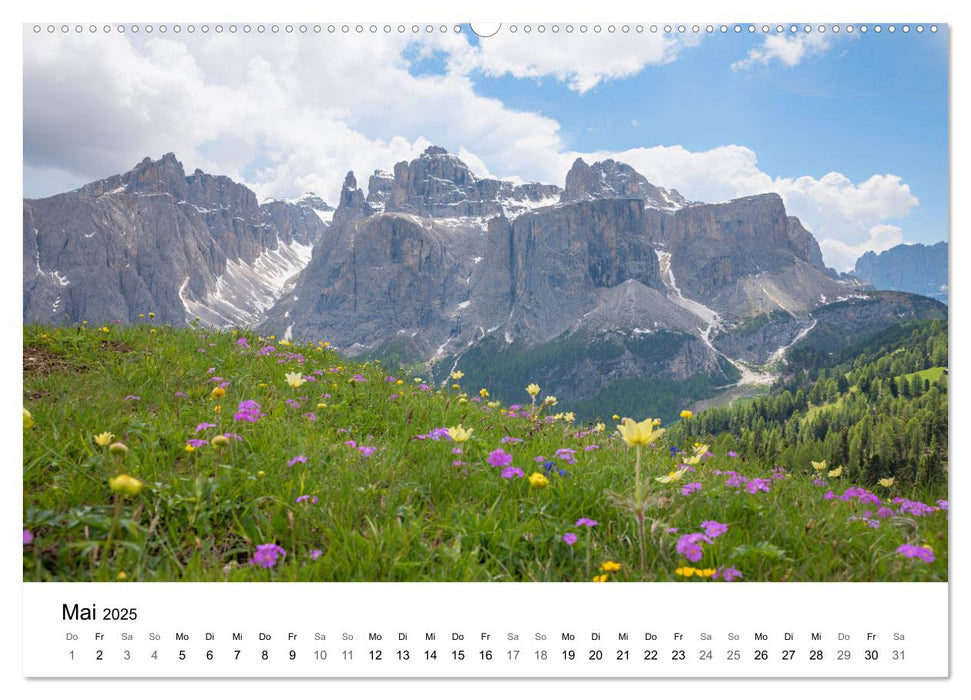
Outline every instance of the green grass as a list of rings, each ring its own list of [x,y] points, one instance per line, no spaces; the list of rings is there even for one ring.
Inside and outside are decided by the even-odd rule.
[[[710,519],[728,524],[727,532],[704,546],[699,568],[736,567],[747,581],[947,580],[947,514],[942,508],[920,517],[905,514],[884,518],[876,529],[856,518],[877,507],[823,497],[830,488],[838,495],[852,485],[833,478],[827,486],[815,486],[810,465],[789,465],[783,478],[772,479],[769,468],[719,452],[671,485],[653,480],[675,467],[666,443],[644,452],[647,483],[646,565],[639,567],[640,540],[634,511],[634,453],[612,432],[548,417],[537,418],[478,400],[477,387],[424,391],[413,378],[375,363],[354,364],[319,346],[281,347],[264,356],[257,351],[275,341],[196,328],[175,330],[145,326],[108,329],[24,328],[24,403],[35,424],[23,433],[24,527],[35,539],[24,547],[24,580],[126,580],[477,581],[589,581],[608,560],[622,565],[611,581],[678,580],[675,570],[689,563],[676,550],[678,539]],[[485,458],[502,446],[527,476],[536,471],[551,475],[546,488],[532,488],[527,478],[505,478]],[[459,423],[475,430],[459,456],[447,440],[416,440],[414,436]],[[929,503],[947,497],[943,485],[914,491],[876,489],[883,500],[898,496]],[[768,480],[770,492],[753,494],[726,484],[728,469]],[[269,570],[249,563],[257,546],[270,542],[287,551]],[[134,497],[115,496],[107,481],[123,472],[145,484]],[[929,564],[894,553],[904,543],[932,546],[937,560]],[[128,447],[128,455],[116,457],[94,443],[94,436],[107,430]],[[220,450],[209,444],[186,452],[186,442],[225,433],[242,436]],[[238,403],[257,400],[264,415],[255,423],[233,420]],[[287,371],[315,379],[295,389],[285,382]],[[552,457],[561,447],[577,450],[575,465]],[[229,382],[224,398],[211,398],[214,377]],[[590,531],[573,525],[581,516],[599,521]],[[701,490],[685,497],[680,490],[688,481],[702,484]],[[370,457],[345,442],[377,448]],[[571,547],[561,538],[572,531],[579,539]],[[538,456],[557,462],[552,475]],[[501,444],[503,436],[517,437],[522,443]],[[250,350],[236,345],[240,337],[247,337]],[[307,462],[286,463],[301,454]]]

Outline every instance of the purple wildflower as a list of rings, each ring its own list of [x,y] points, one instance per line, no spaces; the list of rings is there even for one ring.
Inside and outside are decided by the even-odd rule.
[[[541,455],[539,455],[535,457],[534,456],[533,461],[537,463],[541,463],[546,461],[545,457]]]
[[[194,448],[198,448],[206,445],[209,443],[205,440],[201,439],[190,439],[186,441],[186,445]]]
[[[259,544],[255,552],[252,557],[250,563],[257,566],[268,569],[275,566],[279,557],[286,555],[286,551],[281,547],[275,543]]]
[[[554,454],[554,458],[560,459],[569,464],[575,464],[575,450],[571,448],[559,448]]]
[[[501,448],[493,451],[489,454],[486,461],[493,467],[504,467],[510,465],[513,459],[512,455],[511,455]]]
[[[180,392],[175,392],[174,396],[178,398],[188,398],[188,395],[184,392],[178,391]]]
[[[689,562],[697,562],[702,558],[703,554],[700,542],[711,543],[711,539],[701,533],[692,533],[681,536],[678,541],[676,547],[677,552],[683,555]]]
[[[718,568],[718,569],[712,578],[720,578],[727,582],[731,582],[739,578],[743,578],[743,574],[738,570],[731,566],[724,566]]]
[[[886,506],[881,506],[876,513],[876,517],[881,519],[895,516],[896,515],[895,511],[891,508]]]
[[[140,397],[136,395],[127,395],[124,400],[129,401],[136,401],[140,400]]]
[[[241,337],[236,341],[236,345],[241,348],[247,349],[251,348],[248,341],[245,337]]]
[[[505,479],[509,479],[515,477],[525,477],[524,473],[521,469],[517,467],[509,466],[502,470],[501,477]]]
[[[234,415],[234,420],[255,423],[262,416],[260,404],[253,400],[245,400],[238,403],[237,411]]]
[[[935,561],[935,556],[930,548],[917,546],[906,543],[897,548],[896,552],[906,557],[919,559],[927,563],[931,563]]]
[[[288,398],[285,402],[287,405],[293,408],[298,408],[302,405],[299,402],[291,398]]]
[[[289,460],[288,459],[287,466],[292,467],[298,463],[307,463],[307,458],[304,454],[300,454]]]
[[[195,429],[197,433],[207,429],[217,427],[216,424],[208,423],[203,422],[197,425]]]
[[[892,502],[897,505],[900,513],[905,513],[920,517],[928,515],[935,512],[935,508],[924,503],[903,498],[895,498]]]
[[[737,458],[739,455],[735,452],[730,450],[727,452],[727,456],[731,458]]]
[[[697,491],[701,491],[702,485],[700,482],[691,482],[693,483],[688,483],[682,486],[681,491],[681,495],[687,496]]]
[[[815,477],[812,483],[816,486],[825,486],[828,484],[827,483],[824,478],[819,477]]]
[[[770,492],[768,481],[764,479],[757,479],[759,478],[750,480],[746,483],[745,487],[749,494],[754,494],[760,491],[765,492]]]
[[[373,455],[376,451],[378,447],[372,446],[359,446],[358,449],[359,453],[365,457],[369,457]]]
[[[567,532],[562,536],[562,540],[568,545],[571,546],[576,543],[578,538],[576,534],[571,532]]]
[[[745,485],[745,477],[737,472],[734,471],[724,472],[730,476],[726,481],[726,486],[733,487],[737,487]]]
[[[461,455],[463,452],[463,448],[461,447],[455,447],[451,449],[452,454],[458,455]]]
[[[352,439],[353,440],[348,440],[344,442],[344,445],[351,448],[355,448],[358,446],[357,445],[356,441]]]
[[[272,346],[265,346],[258,351],[258,355],[263,356],[267,356],[271,355],[275,353],[275,348]]]
[[[28,529],[23,529],[23,545],[27,545],[32,543],[34,539],[32,532]]]
[[[718,537],[727,532],[728,527],[727,524],[720,523],[712,520],[713,521],[705,521],[700,524],[704,531],[705,536],[713,539]]]
[[[583,526],[591,528],[596,526],[598,523],[598,521],[590,519],[591,518],[582,517],[575,522],[575,526],[579,527],[583,527]]]
[[[522,439],[506,435],[500,440],[501,444],[511,444],[522,443],[523,441]]]
[[[949,503],[948,500],[943,500],[943,499],[937,501],[937,505],[944,511],[948,511],[949,507]]]
[[[310,559],[315,561],[316,560],[323,554],[322,550],[314,549],[309,552]]]
[[[310,412],[302,414],[302,417],[312,422],[316,421],[317,417],[315,413],[313,412]]]
[[[318,504],[318,496],[302,495],[296,498],[296,502],[297,504],[308,501],[313,504]]]
[[[600,449],[600,446],[596,444],[589,444],[591,445],[586,445],[584,448],[584,452],[589,452]]]
[[[388,400],[393,401],[400,397],[397,393],[393,393],[388,396]]]

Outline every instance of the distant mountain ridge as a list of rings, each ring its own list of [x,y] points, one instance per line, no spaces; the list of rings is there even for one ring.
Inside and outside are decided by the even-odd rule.
[[[901,244],[879,254],[869,251],[858,259],[852,274],[873,285],[876,289],[897,290],[920,294],[948,303],[948,242],[942,241],[932,245],[918,244]]]
[[[258,202],[251,190],[225,177],[185,172],[173,154],[139,163],[133,170],[54,197],[24,201],[24,321],[48,323],[135,321],[139,313],[155,311],[161,320],[176,324],[195,317],[219,327],[243,326],[288,339],[325,339],[345,353],[429,364],[437,380],[456,368],[485,380],[495,367],[532,368],[551,390],[584,402],[630,379],[651,378],[653,390],[691,381],[696,394],[729,384],[771,381],[766,367],[782,359],[789,347],[865,313],[868,327],[946,313],[934,307],[864,290],[857,281],[826,268],[816,239],[786,209],[778,194],[766,193],[714,204],[687,201],[679,192],[654,185],[628,165],[611,160],[589,164],[578,158],[565,177],[565,186],[479,178],[457,157],[434,145],[413,160],[396,163],[391,171],[373,171],[364,193],[352,171],[347,174],[336,209],[311,192],[295,200]]]

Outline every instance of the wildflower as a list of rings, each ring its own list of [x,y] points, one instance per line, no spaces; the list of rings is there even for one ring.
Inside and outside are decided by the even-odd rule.
[[[487,389],[483,388],[482,388],[479,393],[481,398],[485,398],[489,397],[489,393]]]
[[[134,496],[138,494],[143,486],[142,482],[135,478],[125,474],[120,475],[109,479],[109,485],[112,491],[129,496]]]
[[[605,428],[606,427],[604,423],[600,422],[599,422],[594,425],[593,432],[599,434],[604,432]]]
[[[23,529],[23,545],[27,545],[33,543],[34,537],[31,531],[27,529]]]
[[[676,551],[684,556],[689,562],[697,562],[702,558],[703,554],[702,548],[700,542],[711,544],[713,540],[701,533],[692,533],[681,536],[676,545]]]
[[[768,493],[770,491],[768,483],[765,479],[752,479],[746,483],[745,487],[749,494],[754,494],[760,491]]]
[[[616,421],[620,420],[620,416],[617,414],[613,414],[612,416],[612,420],[615,421]]]
[[[234,420],[255,423],[262,414],[260,404],[252,400],[244,400],[238,404],[237,411],[234,415]]]
[[[731,458],[738,458],[739,455],[736,452],[732,451],[727,451],[727,456]]]
[[[266,472],[262,470],[259,470],[257,473],[257,477],[261,478],[265,476]]]
[[[540,392],[540,388],[536,383],[531,383],[525,388],[526,393],[535,398]]]
[[[620,564],[612,561],[607,561],[601,566],[601,570],[606,573],[614,573],[619,572],[622,568]]]
[[[584,452],[589,452],[600,449],[600,446],[596,444],[592,444],[584,446]]]
[[[949,507],[949,502],[946,500],[941,499],[937,501],[937,505],[944,511],[948,511]]]
[[[682,495],[687,496],[693,493],[701,490],[702,486],[701,482],[694,482],[683,485],[681,491]]]
[[[723,524],[716,521],[705,521],[700,524],[704,531],[706,537],[714,539],[727,532],[728,528],[726,524]]]
[[[509,454],[502,449],[496,449],[489,454],[486,461],[493,467],[504,467],[510,465],[512,462],[512,455]]]
[[[705,569],[700,569],[696,570],[695,575],[702,578],[712,578],[716,573],[716,569],[709,568]]]
[[[248,341],[245,337],[241,337],[236,341],[236,345],[242,348],[246,349],[251,348]]]
[[[833,478],[837,478],[841,475],[843,471],[843,467],[841,466],[827,472],[827,476]]]
[[[520,468],[516,467],[509,466],[502,470],[501,475],[502,478],[507,479],[518,477],[525,477],[524,472]]]
[[[309,555],[311,560],[316,560],[323,554],[322,550],[312,549],[314,550],[310,550]]]
[[[575,526],[580,527],[586,527],[591,528],[597,526],[598,522],[589,518],[584,517],[579,519],[575,522]]]
[[[575,450],[571,448],[559,448],[554,454],[554,458],[560,459],[569,464],[575,464]]]
[[[220,434],[216,435],[211,439],[210,444],[214,447],[218,449],[229,445],[229,439],[224,435]]]
[[[661,477],[656,477],[655,480],[661,483],[670,483],[678,481],[689,471],[687,468],[681,468],[670,472],[666,475]]]
[[[293,388],[297,388],[305,383],[305,380],[301,374],[297,373],[286,373],[285,378],[288,384]]]
[[[529,476],[529,482],[531,487],[536,488],[544,488],[549,484],[549,480],[542,474],[538,472],[535,472]]]
[[[458,426],[447,428],[449,438],[453,441],[461,443],[470,439],[475,429],[464,429],[460,423]]]
[[[220,399],[226,395],[226,391],[222,386],[217,386],[212,389],[210,395],[212,399]]]
[[[576,543],[578,538],[576,534],[571,532],[563,534],[562,539],[567,545],[571,546]]]
[[[100,447],[105,447],[109,445],[114,437],[113,433],[107,432],[102,433],[94,436],[94,442]]]
[[[899,512],[921,517],[932,514],[936,509],[933,507],[918,501],[914,501],[902,498],[895,498],[892,502],[898,506]]]
[[[500,440],[501,444],[516,444],[524,442],[522,439],[506,435]]]
[[[681,576],[686,577],[690,577],[694,576],[695,572],[698,570],[693,567],[687,566],[685,567],[681,567],[675,570],[675,574]]]
[[[289,460],[288,459],[287,466],[292,467],[298,463],[306,463],[308,458],[304,455],[300,454]]]
[[[257,546],[256,550],[251,559],[251,564],[269,569],[275,566],[279,557],[286,555],[286,551],[280,546],[273,543],[268,543]]]
[[[110,445],[108,449],[111,454],[116,456],[123,457],[127,455],[129,450],[125,444],[120,442],[115,442]]]
[[[652,419],[648,418],[638,423],[626,417],[618,427],[618,431],[625,443],[629,446],[639,446],[648,445],[661,437],[665,431],[662,429],[656,430]]]
[[[603,583],[601,582],[606,582],[609,578],[607,574],[602,574],[600,575],[594,576],[592,580],[594,582]]]
[[[204,422],[197,425],[194,432],[200,432],[207,429],[217,427],[215,424]]]
[[[544,400],[542,404],[544,406],[556,406],[558,402],[556,396],[547,396]]]
[[[125,571],[120,571],[117,575],[117,580],[118,580],[122,581],[127,579],[127,575]]]
[[[740,571],[731,566],[723,566],[718,568],[712,578],[720,578],[727,582],[731,582],[738,578],[744,577]]]
[[[313,504],[317,504],[319,500],[317,496],[305,495],[301,495],[296,498],[295,502],[298,504],[305,502],[309,502]]]
[[[29,429],[34,426],[34,422],[31,414],[29,410],[23,407],[23,429]]]
[[[897,548],[896,552],[908,558],[916,558],[927,563],[931,563],[935,561],[935,557],[932,550],[928,547],[921,547],[906,543]]]
[[[693,414],[692,411],[688,410],[684,410],[679,413],[680,418],[684,419],[688,419],[692,418]]]
[[[124,400],[129,401],[139,401],[140,397],[136,395],[128,395],[124,397]]]
[[[888,489],[893,486],[894,482],[894,476],[889,478],[885,478],[878,480],[878,484]]]
[[[156,314],[153,312],[149,312],[147,317],[151,319],[154,318]]]
[[[316,421],[317,417],[315,413],[311,412],[307,412],[309,413],[305,413],[300,416],[312,422]]]
[[[378,447],[370,446],[360,446],[357,451],[365,457],[369,457],[373,455],[376,451]]]
[[[823,471],[827,469],[827,462],[825,461],[820,462],[812,461],[811,460],[811,464],[814,470],[818,472]]]
[[[451,373],[451,378],[455,380],[460,380],[465,376],[463,372],[461,371],[456,371]]]

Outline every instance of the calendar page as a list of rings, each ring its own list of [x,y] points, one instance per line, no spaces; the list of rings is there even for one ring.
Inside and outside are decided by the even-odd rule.
[[[26,21],[22,27],[23,670],[25,678],[479,678],[611,679],[706,678],[945,678],[949,676],[949,164],[949,24],[930,22],[717,22],[196,21],[107,22],[78,8],[73,21]]]

